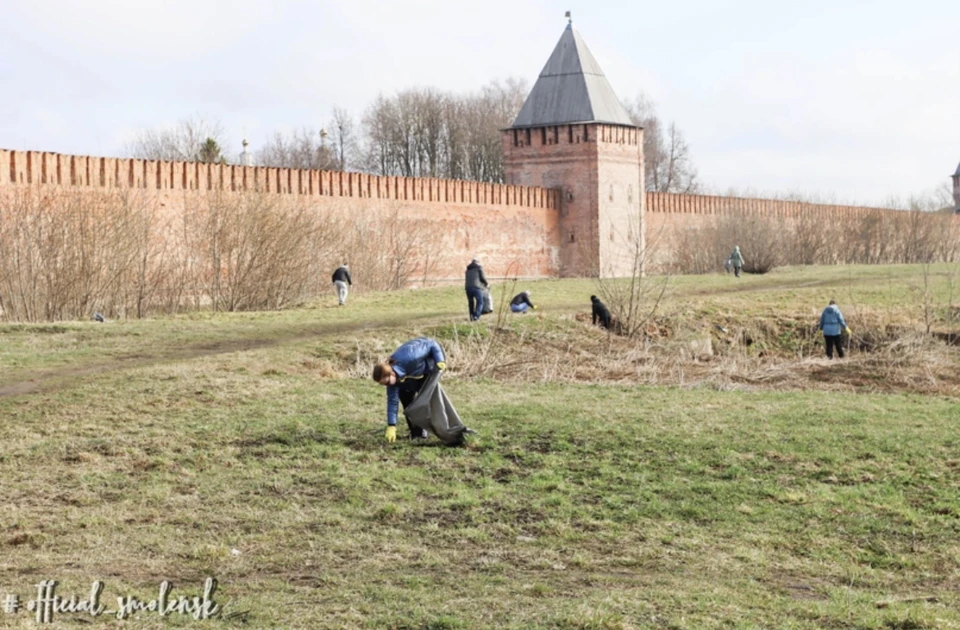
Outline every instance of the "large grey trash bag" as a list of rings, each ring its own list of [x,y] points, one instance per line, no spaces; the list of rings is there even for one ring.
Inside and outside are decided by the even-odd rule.
[[[481,312],[481,314],[490,314],[494,312],[493,299],[491,291],[487,286],[482,289],[483,298],[483,302]]]
[[[462,423],[458,414],[440,384],[440,370],[434,370],[418,392],[417,397],[404,411],[406,418],[415,426],[433,432],[444,444],[453,445],[461,443],[466,428]]]

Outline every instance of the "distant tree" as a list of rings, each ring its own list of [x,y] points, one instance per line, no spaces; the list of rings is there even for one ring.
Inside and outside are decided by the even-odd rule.
[[[955,210],[956,206],[959,202],[955,200],[952,184],[946,182],[936,188],[934,195],[939,208],[945,211],[951,211]]]
[[[198,161],[205,163],[227,163],[221,152],[220,146],[215,139],[208,137],[204,143],[201,146],[198,152]]]
[[[309,169],[334,170],[338,167],[339,161],[325,136],[326,132],[308,128],[301,128],[287,135],[276,133],[271,141],[267,142],[256,154],[255,161],[256,165],[286,168]]]
[[[529,92],[523,80],[510,79],[503,83],[495,82],[483,87],[479,93],[458,95],[425,88],[404,90],[391,97],[380,95],[365,113],[362,122],[362,130],[365,141],[364,166],[374,173],[393,175],[439,177],[498,182],[503,182],[503,161],[500,130],[511,125]]]
[[[183,161],[205,161],[201,153],[210,141],[217,147],[217,161],[221,160],[225,150],[225,133],[219,121],[208,121],[198,115],[180,120],[174,127],[151,129],[140,132],[123,150],[124,155],[135,158],[154,160]]]
[[[336,106],[333,111],[333,116],[329,124],[332,144],[339,170],[345,170],[355,162],[358,151],[354,120],[346,110]]]
[[[699,191],[700,187],[697,177],[697,171],[693,164],[690,148],[678,126],[672,122],[665,128],[657,113],[654,103],[641,94],[624,106],[634,123],[644,128],[644,153],[646,190],[655,192],[693,193]]]

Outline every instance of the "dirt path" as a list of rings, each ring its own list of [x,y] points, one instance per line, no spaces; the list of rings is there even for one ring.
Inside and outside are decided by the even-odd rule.
[[[0,398],[61,390],[87,378],[108,372],[126,371],[156,365],[186,361],[209,356],[254,350],[288,344],[295,344],[340,334],[396,327],[413,323],[420,324],[435,321],[446,313],[431,313],[414,317],[395,317],[372,322],[338,322],[314,325],[307,329],[299,327],[295,330],[277,329],[273,337],[232,339],[215,342],[205,342],[184,346],[155,348],[154,350],[85,365],[76,365],[58,369],[37,371],[15,382],[0,384]]]

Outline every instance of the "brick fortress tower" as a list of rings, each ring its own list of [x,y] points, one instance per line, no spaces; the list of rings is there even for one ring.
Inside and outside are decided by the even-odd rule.
[[[634,125],[580,35],[569,23],[564,31],[513,125],[502,133],[506,183],[558,189],[560,194],[559,239],[559,271],[561,276],[619,277],[631,275],[639,271],[644,244],[644,206],[643,129]]]

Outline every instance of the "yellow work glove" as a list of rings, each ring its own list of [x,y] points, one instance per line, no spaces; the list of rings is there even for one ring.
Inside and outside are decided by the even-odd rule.
[[[845,330],[845,331],[847,335],[851,335],[852,333],[851,329],[848,326]]]
[[[436,363],[436,368],[437,366],[438,370],[442,371],[446,369],[446,363],[441,361]]]
[[[385,437],[388,443],[392,443],[396,441],[397,430],[395,426],[391,425],[386,428]]]
[[[537,310],[537,307],[535,306],[530,307],[533,309],[531,310]]]

